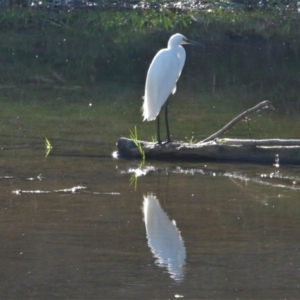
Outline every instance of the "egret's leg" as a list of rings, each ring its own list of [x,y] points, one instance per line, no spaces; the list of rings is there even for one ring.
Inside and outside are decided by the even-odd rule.
[[[157,144],[161,144],[162,142],[161,143],[160,132],[160,126],[159,115],[158,113],[157,120]]]
[[[165,109],[165,119],[166,125],[167,137],[167,141],[166,143],[172,142],[171,141],[169,129],[168,118],[168,100],[167,98]]]

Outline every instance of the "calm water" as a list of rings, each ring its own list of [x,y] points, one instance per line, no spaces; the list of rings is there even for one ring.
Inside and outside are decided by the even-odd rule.
[[[165,162],[147,161],[138,177],[134,175],[141,162],[112,158],[117,138],[122,135],[128,136],[130,130],[136,124],[142,138],[149,138],[155,130],[155,123],[142,123],[140,113],[140,90],[119,90],[117,86],[110,96],[97,90],[91,98],[85,94],[37,89],[26,90],[19,99],[14,91],[4,91],[14,99],[2,104],[1,116],[0,189],[1,255],[0,299],[177,299],[298,299],[300,286],[300,207],[299,203],[300,183],[300,166],[287,166],[202,162]],[[207,105],[193,101],[197,95],[186,95],[187,101],[185,108],[173,103],[172,133],[182,139],[194,135],[198,140],[219,129],[219,123],[230,119],[243,110],[243,104],[236,108],[222,108],[218,102]],[[287,132],[295,120],[289,116],[277,116],[267,111],[253,118],[253,133],[270,137],[297,137],[298,127]],[[49,155],[45,157],[43,137],[47,137],[54,147]],[[244,125],[231,132],[231,136],[248,137]],[[208,129],[201,117],[212,123]],[[213,118],[217,109],[218,122]]]

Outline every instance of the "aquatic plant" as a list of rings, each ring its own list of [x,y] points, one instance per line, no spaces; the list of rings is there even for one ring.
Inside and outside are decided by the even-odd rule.
[[[142,145],[138,139],[137,129],[135,125],[134,127],[134,131],[131,131],[130,129],[130,137],[139,150],[140,153],[142,157],[142,165],[144,164],[145,160],[145,152],[142,147]]]
[[[45,158],[48,156],[53,148],[53,147],[49,141],[46,137],[44,137],[45,153]]]
[[[185,137],[185,138],[189,144],[195,144],[197,141],[198,140],[193,137],[195,136],[190,137],[192,138]]]

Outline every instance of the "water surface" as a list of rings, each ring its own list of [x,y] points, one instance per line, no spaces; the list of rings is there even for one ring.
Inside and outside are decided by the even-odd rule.
[[[137,125],[141,138],[150,140],[155,131],[155,123],[141,123],[140,109],[142,88],[133,89],[116,86],[112,94],[108,88],[86,92],[20,88],[18,92],[4,91],[12,99],[2,103],[1,118],[0,186],[1,242],[1,282],[0,289],[1,299],[169,299],[181,297],[188,299],[299,299],[300,260],[299,255],[300,242],[299,167],[291,165],[264,165],[210,162],[169,162],[147,161],[143,168],[145,175],[134,178],[134,171],[140,167],[140,161],[112,158],[117,138],[122,135],[129,136],[129,130]],[[177,95],[171,108],[171,131],[178,140],[194,135],[198,140],[205,137],[248,107],[245,103],[234,106],[230,101],[221,106],[219,102],[205,102],[198,94],[185,94],[186,104],[184,108],[178,104],[183,92]],[[258,137],[297,137],[298,125],[287,131],[295,121],[294,117],[264,111],[252,117],[254,134]],[[145,201],[156,199],[151,211],[157,216],[155,231],[145,217]],[[242,124],[226,136],[247,138],[246,124]],[[43,137],[47,137],[53,148],[46,158]]]

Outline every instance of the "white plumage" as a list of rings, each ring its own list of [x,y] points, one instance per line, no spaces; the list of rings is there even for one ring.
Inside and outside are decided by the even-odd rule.
[[[145,90],[145,95],[143,107],[143,114],[144,120],[151,121],[155,119],[159,113],[162,106],[172,92],[174,94],[176,91],[176,83],[181,73],[181,71],[185,62],[185,50],[180,45],[183,41],[184,36],[177,34],[171,37],[168,44],[168,48],[160,50],[153,59],[148,71],[147,76]]]
[[[180,76],[183,66],[184,66],[186,54],[184,48],[180,45],[185,44],[192,44],[202,46],[201,44],[188,40],[181,34],[177,33],[170,37],[167,48],[160,50],[153,59],[148,71],[146,80],[144,100],[142,109],[143,113],[144,121],[151,121],[157,118],[158,124],[158,129],[157,133],[158,143],[161,143],[159,128],[159,112],[171,93],[174,94],[176,91],[176,83]],[[166,122],[168,139],[167,142],[171,142],[169,133],[167,115],[167,105],[166,107]]]

